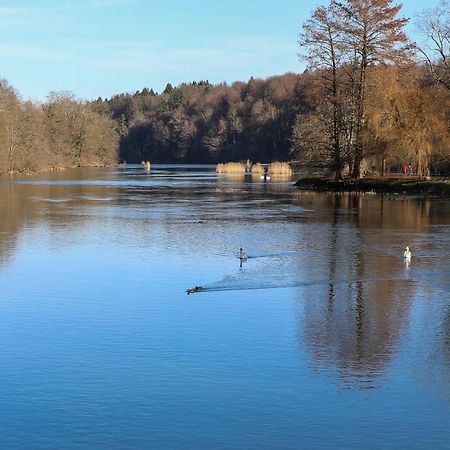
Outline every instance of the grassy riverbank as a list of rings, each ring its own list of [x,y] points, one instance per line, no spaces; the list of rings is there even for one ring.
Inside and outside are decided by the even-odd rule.
[[[426,180],[413,177],[368,177],[356,180],[352,179],[336,180],[324,177],[306,177],[297,181],[294,185],[302,189],[310,189],[324,191],[341,192],[339,191],[350,192],[362,192],[395,193],[422,194],[450,196],[450,178],[437,177],[430,180]]]

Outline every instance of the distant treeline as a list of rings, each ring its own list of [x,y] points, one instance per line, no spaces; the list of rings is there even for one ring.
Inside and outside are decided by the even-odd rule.
[[[82,166],[108,165],[118,160],[118,137],[113,120],[107,115],[100,113],[95,105],[77,100],[69,93],[56,93],[49,95],[47,102],[41,104],[22,100],[10,85],[4,80],[0,80],[0,174],[24,171],[34,171]]]
[[[98,100],[98,105],[116,121],[120,139],[120,157],[127,162],[140,162],[145,159],[154,162],[204,162],[237,161],[249,158],[255,161],[285,160],[292,159],[292,131],[297,115],[305,104],[303,98],[302,77],[293,73],[264,80],[252,79],[247,82],[236,82],[231,85],[223,84],[213,85],[206,81],[183,84],[175,88],[168,84],[161,94],[156,94],[151,90],[145,89],[132,95],[128,94],[120,94],[107,101]]]

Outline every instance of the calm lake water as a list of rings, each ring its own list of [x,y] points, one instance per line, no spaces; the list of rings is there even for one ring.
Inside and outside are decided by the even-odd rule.
[[[149,175],[140,167],[77,170],[0,180],[0,448],[74,448],[325,449],[378,448],[401,449],[448,449],[450,436],[450,201],[434,198],[301,192],[292,186],[292,180],[255,180],[216,175],[210,166],[153,166]],[[412,265],[406,266],[402,257],[405,244],[413,249]],[[206,290],[187,297],[185,290],[198,284]],[[250,258],[241,267],[238,256],[241,245]]]

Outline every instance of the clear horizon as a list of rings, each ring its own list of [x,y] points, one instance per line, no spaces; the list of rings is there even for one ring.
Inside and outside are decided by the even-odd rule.
[[[16,2],[0,0],[0,55],[3,61],[0,77],[6,79],[24,99],[44,100],[50,91],[71,91],[76,97],[85,99],[106,98],[124,92],[134,92],[145,87],[161,92],[168,82],[175,86],[183,82],[207,80],[215,84],[222,82],[245,81],[251,77],[264,78],[289,72],[302,72],[305,66],[298,60],[298,35],[302,24],[322,1],[300,2],[281,0],[275,9],[272,2],[245,1],[209,2],[202,0],[187,3],[180,0],[147,2],[142,0],[91,0],[67,1],[41,0],[38,7],[32,0],[23,0],[18,7]],[[407,30],[413,39],[415,17],[425,6],[418,0],[406,0],[401,15],[412,18]],[[437,6],[439,0],[433,0],[426,8]]]

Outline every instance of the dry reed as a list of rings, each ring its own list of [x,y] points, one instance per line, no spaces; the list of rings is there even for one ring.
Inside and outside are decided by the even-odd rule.
[[[216,168],[216,172],[219,173],[240,173],[245,174],[246,170],[246,166],[242,163],[231,162],[229,163],[221,163],[217,164]]]
[[[292,170],[288,163],[284,162],[274,162],[269,165],[268,174],[270,175],[287,176],[291,176],[292,174]]]
[[[264,167],[262,164],[258,163],[254,164],[253,164],[251,168],[251,173],[254,174],[264,174]]]

